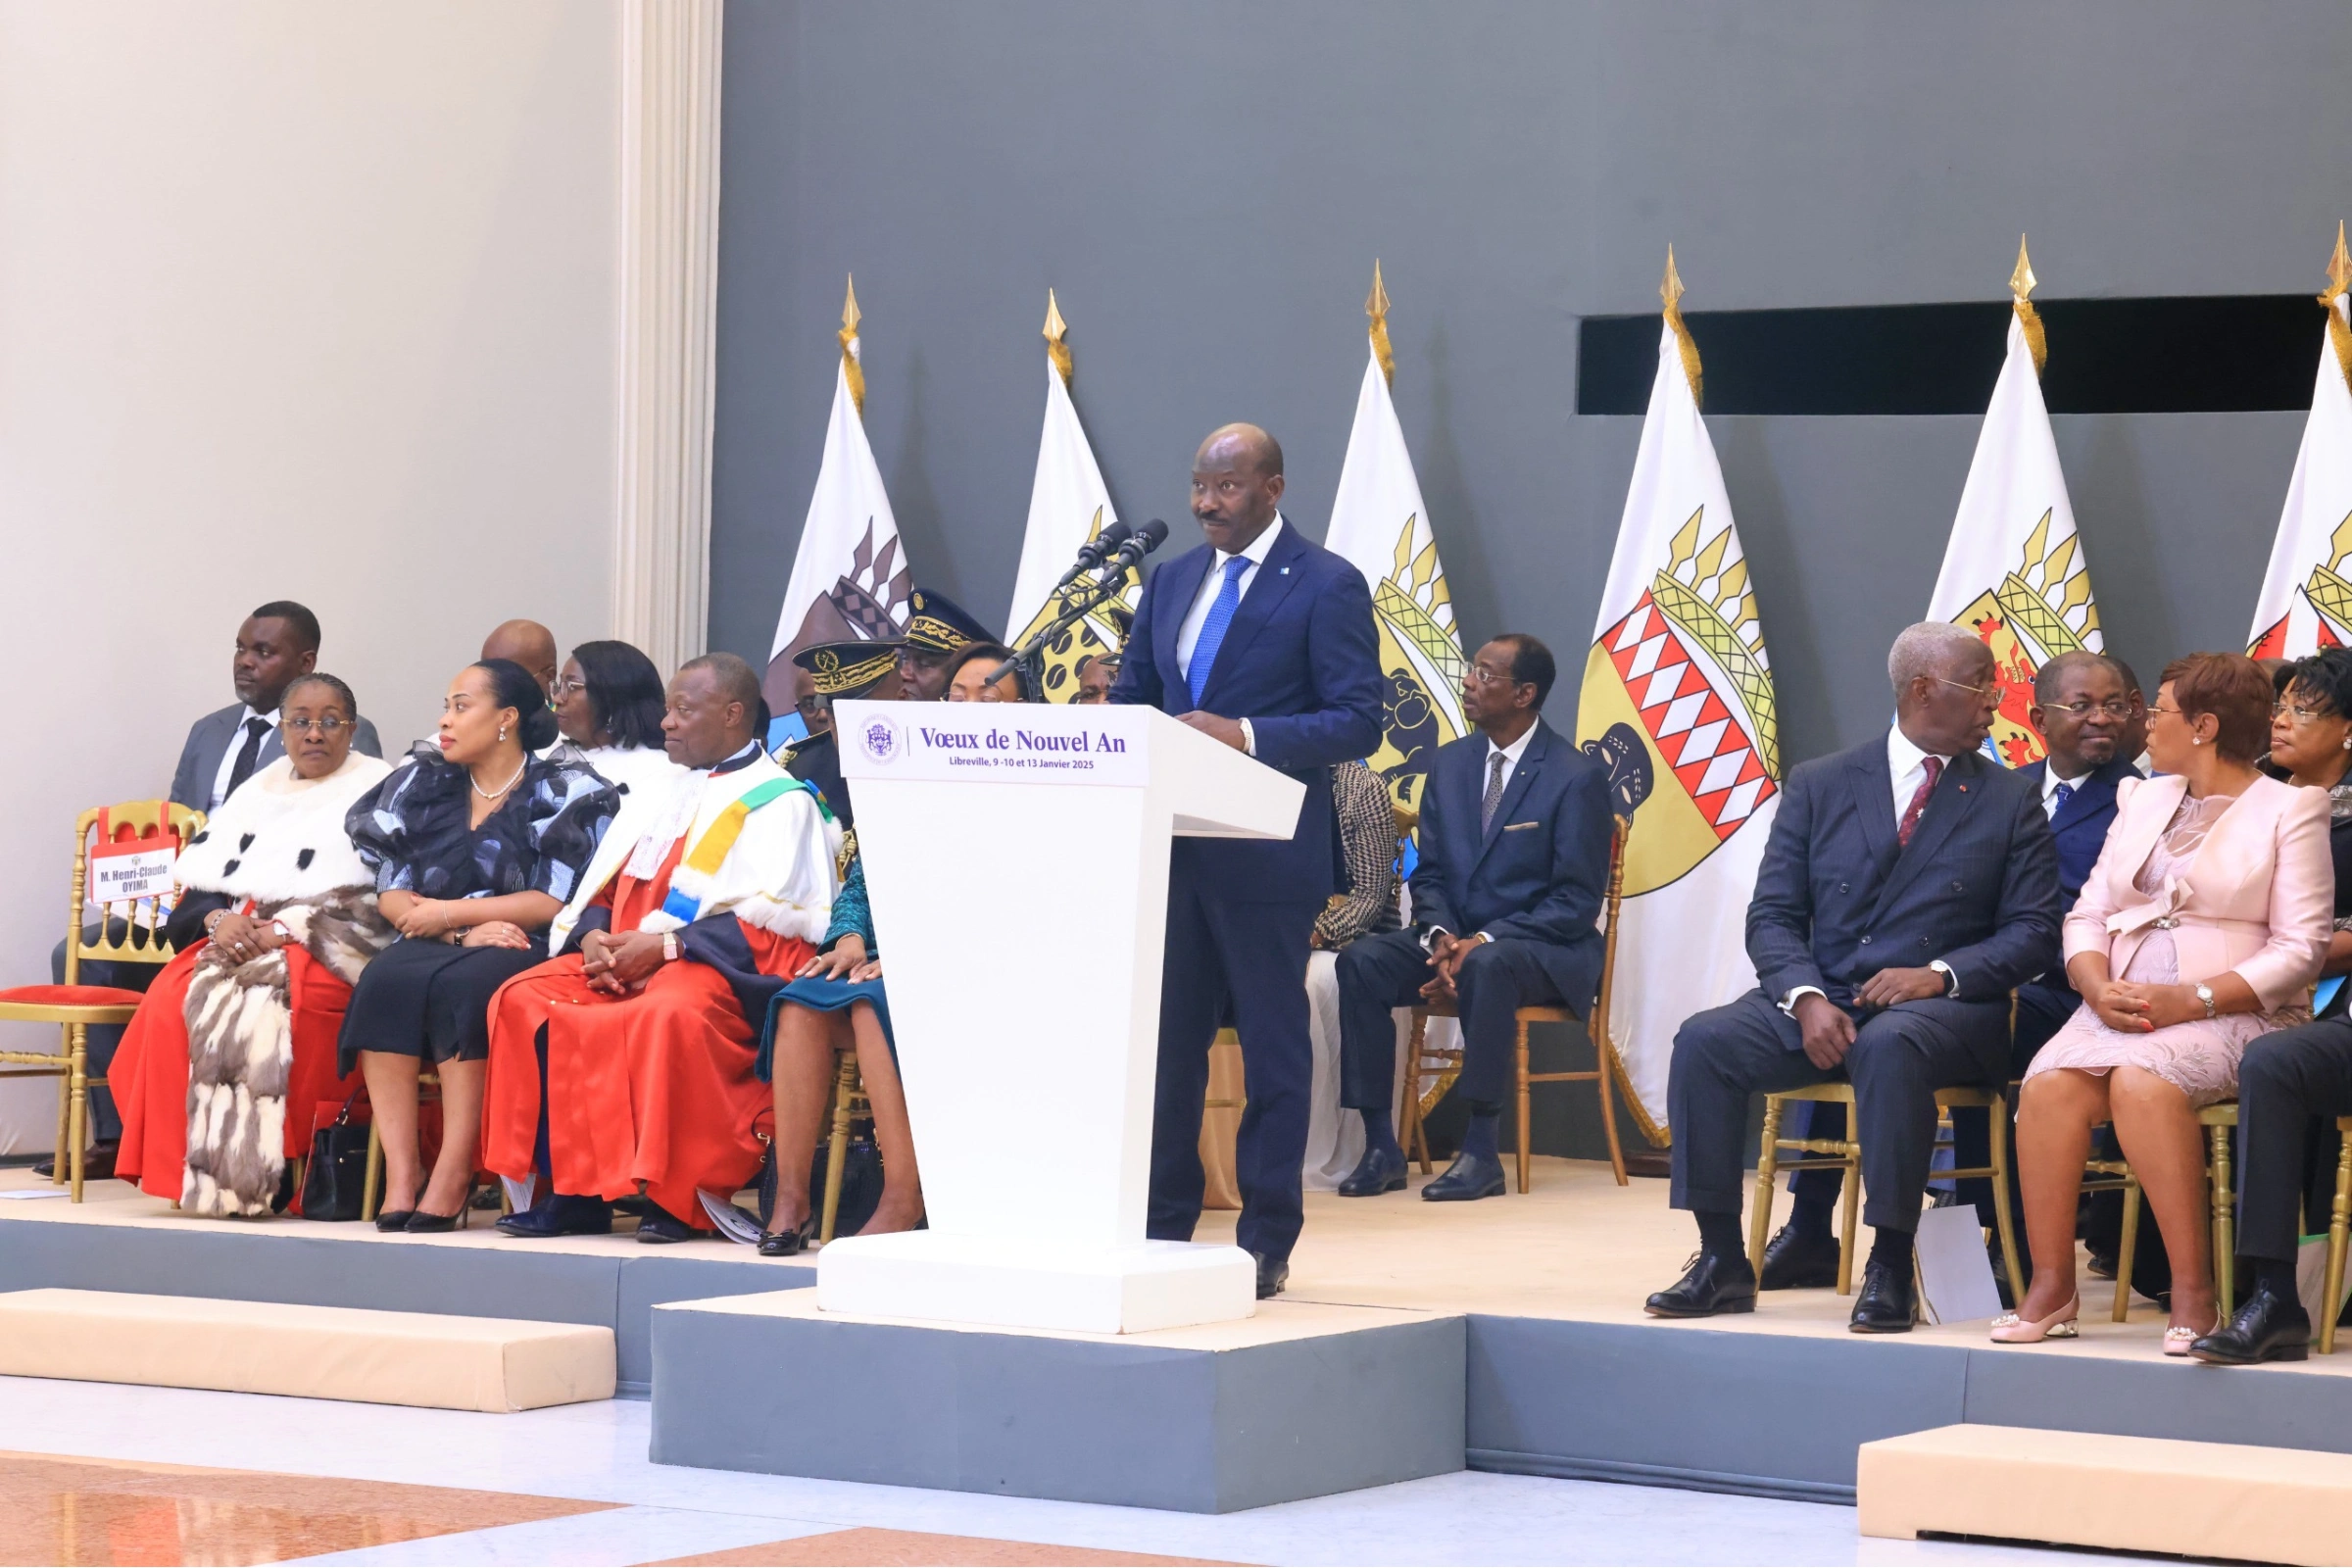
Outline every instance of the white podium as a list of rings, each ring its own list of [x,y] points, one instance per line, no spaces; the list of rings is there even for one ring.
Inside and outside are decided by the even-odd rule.
[[[1171,835],[1280,839],[1292,835],[1304,793],[1301,784],[1148,708],[844,702],[833,710],[842,768],[851,788],[929,1218],[927,1231],[835,1241],[817,1253],[817,1303],[824,1312],[1098,1333],[1129,1333],[1246,1318],[1254,1312],[1254,1261],[1240,1248],[1144,1240]]]

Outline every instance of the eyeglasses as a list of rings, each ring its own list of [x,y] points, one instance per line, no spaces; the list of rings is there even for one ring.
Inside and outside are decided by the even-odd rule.
[[[1930,676],[1940,683],[1968,693],[1981,700],[1989,700],[1997,705],[2005,699],[2007,688],[2004,682],[1996,679],[1982,686],[1974,686],[1937,676]]]
[[[553,701],[560,704],[570,694],[586,691],[586,682],[582,680],[570,680],[559,679],[550,685],[549,691]]]
[[[287,718],[282,721],[285,728],[291,731],[315,732],[330,738],[344,729],[356,727],[354,723],[332,714],[318,719]]]
[[[2290,715],[2295,723],[2302,724],[2325,718],[2333,718],[2339,716],[2329,710],[2314,708],[2280,702],[2274,706],[2273,712],[2274,718]]]
[[[2082,718],[2096,710],[2111,718],[2119,719],[2128,718],[2132,710],[2132,704],[2124,698],[2095,702],[2086,699],[2072,703],[2043,705],[2044,707]]]
[[[1473,663],[1466,668],[1466,674],[1484,683],[1519,684],[1509,672],[1498,673]]]
[[[2186,717],[2185,711],[2177,706],[2167,707],[2160,702],[2151,708],[2151,712],[2180,717]]]

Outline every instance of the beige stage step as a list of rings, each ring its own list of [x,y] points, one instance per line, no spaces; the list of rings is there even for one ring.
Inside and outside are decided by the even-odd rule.
[[[1963,1423],[1865,1444],[1858,1454],[1859,1530],[1865,1536],[1912,1540],[1929,1532],[2209,1558],[2318,1565],[2352,1562],[2352,1454]]]
[[[224,1391],[497,1412],[611,1398],[615,1389],[615,1344],[608,1327],[64,1289],[0,1292],[0,1374]]]

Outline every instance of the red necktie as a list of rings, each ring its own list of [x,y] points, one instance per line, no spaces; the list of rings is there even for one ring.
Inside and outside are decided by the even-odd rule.
[[[1907,847],[1937,781],[1944,764],[1941,759],[1930,755],[1923,760],[1925,777],[1912,799],[1898,826],[1898,846]]]

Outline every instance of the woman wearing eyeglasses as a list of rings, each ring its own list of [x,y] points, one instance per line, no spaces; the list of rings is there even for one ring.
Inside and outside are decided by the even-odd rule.
[[[2270,737],[2271,682],[2251,660],[2232,654],[2196,654],[2166,666],[2149,719],[2148,747],[2159,777],[2120,784],[2116,820],[2063,930],[2067,973],[2084,1003],[2035,1057],[2024,1082],[2016,1126],[2034,1280],[2015,1313],[1996,1319],[1991,1338],[2008,1344],[2073,1337],[2080,1306],[2075,1276],[2075,1216],[2093,1127],[2110,1121],[2158,1223],[2173,1268],[2165,1354],[2186,1355],[2192,1341],[2219,1327],[2210,1257],[2205,1148],[2195,1111],[2235,1094],[2240,1055],[2255,1037],[2308,1018],[2309,989],[2328,953],[2333,896],[2327,796],[2265,777],[2255,765]]]
[[[615,789],[586,765],[535,755],[556,740],[557,720],[535,676],[513,661],[492,658],[463,669],[448,689],[436,742],[419,743],[404,765],[352,808],[345,824],[360,856],[373,871],[382,912],[401,934],[361,979],[341,1029],[340,1065],[363,1070],[385,1161],[378,1230],[426,1232],[454,1230],[468,1211],[485,1087],[489,1003],[500,984],[546,959],[546,930],[571,894],[619,804]],[[439,1075],[443,1133],[440,1152],[427,1181],[418,1144],[418,1076],[428,1066]]]
[[[287,1161],[308,1152],[317,1108],[357,1087],[337,1080],[334,1046],[353,984],[395,933],[377,910],[373,877],[343,829],[349,807],[389,773],[385,761],[352,751],[359,711],[348,686],[329,674],[299,676],[283,693],[280,720],[286,752],[227,798],[181,856],[174,872],[183,891],[166,930],[179,952],[149,990],[109,1071],[125,1129],[116,1173],[190,1213],[227,1217],[265,1217],[288,1200]]]
[[[683,771],[668,759],[662,726],[665,710],[665,685],[657,667],[645,654],[625,641],[604,640],[579,644],[564,662],[551,692],[558,727],[567,748],[560,748],[555,759],[584,762],[623,794],[662,786]]]

